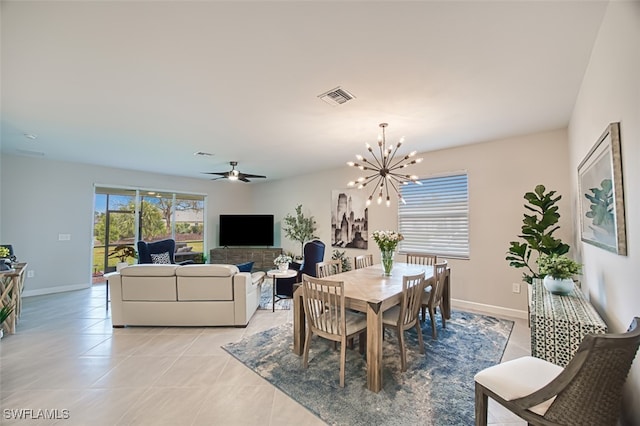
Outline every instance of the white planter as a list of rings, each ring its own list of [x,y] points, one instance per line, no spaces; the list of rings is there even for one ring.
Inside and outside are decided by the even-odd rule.
[[[287,271],[289,267],[289,264],[287,263],[283,264],[278,265],[278,269],[281,271]]]
[[[116,271],[118,272],[123,268],[130,265],[126,262],[120,262],[116,264]]]
[[[563,279],[557,279],[548,275],[544,277],[543,282],[544,285],[547,290],[554,294],[561,295],[566,295],[570,293],[574,288],[574,284],[573,280],[569,278]]]

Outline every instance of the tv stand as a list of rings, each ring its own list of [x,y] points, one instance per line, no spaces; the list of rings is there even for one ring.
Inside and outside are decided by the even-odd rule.
[[[253,270],[259,270],[266,271],[274,268],[273,260],[282,253],[282,248],[259,248],[239,247],[235,248],[231,247],[226,247],[222,248],[214,248],[210,250],[210,258],[209,262],[212,264],[237,264],[254,261]]]

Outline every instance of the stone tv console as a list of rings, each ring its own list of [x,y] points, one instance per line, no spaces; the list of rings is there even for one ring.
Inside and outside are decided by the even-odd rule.
[[[237,264],[254,261],[253,270],[259,270],[266,271],[275,268],[273,261],[276,257],[282,253],[282,248],[251,248],[244,247],[240,248],[215,248],[210,250],[210,258],[209,262],[212,264]]]

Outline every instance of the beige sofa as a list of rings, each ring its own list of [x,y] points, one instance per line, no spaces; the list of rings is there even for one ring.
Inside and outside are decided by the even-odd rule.
[[[122,268],[119,272],[106,274],[111,295],[112,327],[121,327],[127,325],[164,326],[246,326],[259,305],[262,284],[265,276],[264,272],[247,273],[239,271],[235,265],[188,265],[138,264]]]

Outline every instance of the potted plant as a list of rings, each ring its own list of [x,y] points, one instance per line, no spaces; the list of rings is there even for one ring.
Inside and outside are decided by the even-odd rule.
[[[581,264],[566,256],[554,254],[541,254],[537,260],[540,273],[544,278],[543,282],[547,290],[555,294],[566,295],[574,288],[572,277],[581,272]]]
[[[292,261],[291,257],[285,254],[281,254],[275,258],[273,264],[277,266],[279,270],[284,271],[288,270],[289,266],[289,265]]]
[[[3,336],[3,325],[6,319],[13,313],[15,306],[12,304],[0,307],[0,338],[4,337]]]
[[[528,269],[523,274],[523,281],[531,284],[534,278],[541,278],[543,275],[533,270],[529,263],[532,252],[536,252],[538,255],[545,254],[565,255],[571,247],[552,235],[560,227],[556,225],[560,217],[556,203],[562,196],[555,197],[556,190],[547,192],[544,185],[537,185],[533,192],[526,192],[524,198],[529,202],[523,206],[535,214],[531,215],[524,214],[520,237],[525,242],[512,241],[506,256],[510,266]]]
[[[292,240],[300,242],[301,246],[301,255],[295,259],[303,259],[303,251],[305,242],[318,238],[314,234],[317,228],[315,220],[313,216],[306,218],[302,212],[302,205],[298,205],[295,210],[296,214],[295,216],[288,214],[283,218],[284,224],[283,229],[286,237]]]
[[[351,267],[350,262],[347,256],[345,251],[340,252],[339,250],[335,249],[332,254],[332,260],[341,260],[342,272],[346,272],[351,270]]]
[[[127,258],[136,258],[136,253],[135,249],[131,246],[122,244],[115,247],[114,251],[107,257],[111,258],[115,257],[120,260],[116,266],[116,271],[120,271],[120,269],[128,265]]]

